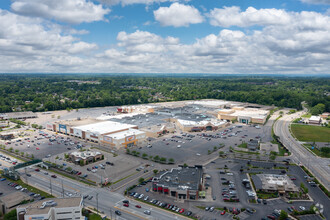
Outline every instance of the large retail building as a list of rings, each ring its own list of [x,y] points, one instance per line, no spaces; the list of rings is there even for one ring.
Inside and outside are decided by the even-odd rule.
[[[134,125],[111,121],[98,121],[89,119],[89,120],[77,122],[78,121],[65,121],[47,125],[47,129],[51,130],[80,138],[89,141],[97,143],[103,143],[103,144],[118,148],[123,147],[128,147],[136,144],[140,141],[144,141],[146,137],[145,132],[138,130],[138,126]],[[84,125],[74,126],[77,124],[82,124]]]
[[[255,108],[246,108],[237,106],[230,109],[222,109],[218,111],[218,119],[229,120],[231,121],[234,120],[238,121],[239,123],[250,124],[250,123],[263,124],[267,121],[267,116],[271,113],[267,110]]]

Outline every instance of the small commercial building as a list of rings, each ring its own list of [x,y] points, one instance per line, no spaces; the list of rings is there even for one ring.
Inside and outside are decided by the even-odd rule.
[[[58,220],[71,219],[82,220],[86,218],[82,214],[83,201],[81,197],[73,197],[69,198],[54,198],[45,200],[41,200],[23,205],[17,207],[17,220],[45,219],[52,220]]]
[[[79,152],[81,151],[76,151],[69,154],[69,158],[73,163],[81,165],[84,165],[95,162],[104,158],[103,154],[97,151],[85,151]]]
[[[299,192],[299,189],[287,175],[266,174],[257,174],[252,176],[256,190],[258,190],[266,192],[277,192],[281,194],[292,192],[292,193]]]
[[[270,111],[262,109],[254,108],[246,108],[238,106],[237,106],[230,109],[222,109],[218,111],[218,119],[227,120],[231,121],[234,120],[240,123],[249,124],[254,123],[259,124],[263,124],[267,121],[267,117],[270,113]]]
[[[322,121],[320,116],[311,116],[308,121],[309,124],[320,124],[321,122]]]
[[[185,167],[181,166],[178,168],[173,168],[169,171],[162,173],[158,176],[153,178],[152,183],[152,191],[179,199],[190,200],[196,200],[203,194],[203,167],[200,165],[196,165],[193,167]]]
[[[191,132],[210,131],[214,131],[224,127],[228,124],[226,121],[220,120],[210,120],[196,121],[190,120],[176,119],[176,125],[184,132]]]

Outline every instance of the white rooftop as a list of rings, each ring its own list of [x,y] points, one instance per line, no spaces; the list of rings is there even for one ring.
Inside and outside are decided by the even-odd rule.
[[[83,159],[87,159],[89,157],[94,157],[98,155],[101,155],[101,153],[96,151],[82,151],[84,152],[74,151],[76,152],[72,152],[71,155],[75,155],[73,156],[78,157]]]
[[[309,120],[312,121],[320,121],[321,119],[321,117],[319,116],[311,116]]]
[[[79,126],[73,128],[78,129],[86,132],[87,131],[94,133],[103,134],[108,133],[115,132],[119,130],[127,129],[136,127],[136,125],[126,124],[117,122],[109,121],[105,121],[103,122]]]
[[[216,120],[206,121],[208,120],[200,121],[192,121],[188,120],[178,119],[177,121],[181,124],[185,126],[204,126],[208,124],[211,124],[215,126],[219,126],[225,124],[226,122],[220,120]]]
[[[215,106],[213,107],[224,105],[229,104],[229,102],[221,100],[208,100],[210,101],[204,100],[203,101],[201,100],[199,101],[192,101],[187,103],[190,104],[196,104],[206,106]]]
[[[128,130],[112,134],[106,135],[104,136],[106,137],[110,137],[114,139],[122,139],[128,136],[135,135],[145,134],[145,132],[135,129],[130,129]]]
[[[236,117],[243,116],[243,117],[245,116],[247,117],[258,118],[262,119],[266,117],[269,113],[269,111],[268,110],[264,110],[251,108],[246,108],[243,110],[234,110],[234,112],[227,115],[238,116]],[[223,109],[220,111],[229,112],[233,110],[234,109],[225,110],[227,109]]]

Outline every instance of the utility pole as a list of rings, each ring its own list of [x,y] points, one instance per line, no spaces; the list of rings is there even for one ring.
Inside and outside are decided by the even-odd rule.
[[[50,192],[52,196],[52,182],[50,177]]]
[[[97,215],[99,211],[98,210],[98,193],[96,193],[96,197],[97,207]]]

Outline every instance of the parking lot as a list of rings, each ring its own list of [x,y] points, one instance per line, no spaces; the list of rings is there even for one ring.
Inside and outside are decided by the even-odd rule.
[[[189,133],[177,132],[173,134],[169,134],[156,138],[151,138],[147,146],[134,147],[131,149],[143,153],[153,156],[159,155],[168,159],[173,158],[178,163],[192,163],[197,160],[200,161],[208,155],[209,151],[213,151],[214,147],[218,148],[222,145],[226,146],[220,150],[225,151],[229,151],[229,146],[234,147],[244,142],[246,142],[250,139],[258,139],[263,142],[270,141],[271,139],[271,134],[268,128],[260,125],[259,129],[253,126],[245,125],[234,126],[236,125],[217,131],[199,132]]]

